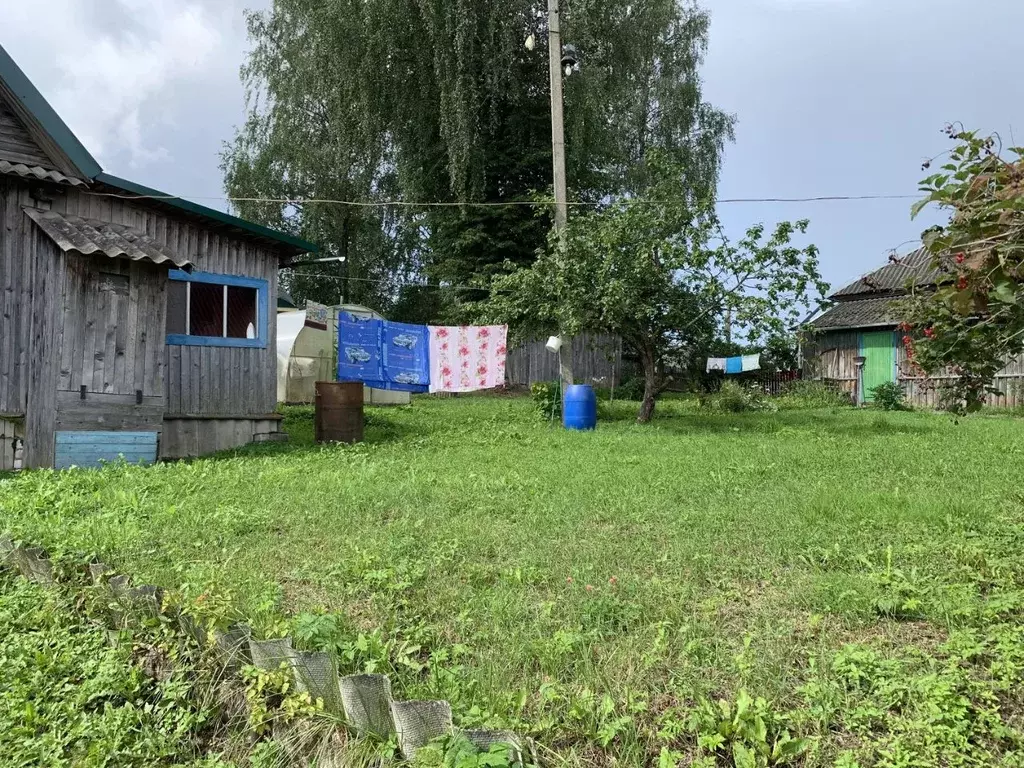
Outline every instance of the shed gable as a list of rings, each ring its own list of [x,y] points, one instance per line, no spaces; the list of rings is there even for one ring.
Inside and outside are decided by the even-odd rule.
[[[22,164],[28,166],[36,166],[51,170],[57,170],[57,166],[46,154],[32,137],[28,129],[4,99],[0,97],[0,160],[6,160],[13,164]]]

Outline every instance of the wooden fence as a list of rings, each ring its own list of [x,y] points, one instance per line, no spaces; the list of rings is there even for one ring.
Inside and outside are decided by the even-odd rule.
[[[732,381],[745,387],[758,389],[768,395],[777,396],[783,393],[787,385],[802,378],[802,374],[800,370],[780,371],[761,371],[730,375],[719,373],[711,373],[703,375],[696,379],[687,380],[683,375],[678,378],[674,385],[669,387],[670,391],[686,392],[695,391],[710,393],[718,392],[726,381]]]
[[[618,386],[622,379],[622,360],[623,352],[621,340],[614,337],[584,333],[573,339],[573,372],[577,382],[599,386]],[[558,355],[546,350],[546,340],[529,343],[510,350],[507,356],[506,380],[509,385],[529,386],[533,383],[558,380],[559,376]]]

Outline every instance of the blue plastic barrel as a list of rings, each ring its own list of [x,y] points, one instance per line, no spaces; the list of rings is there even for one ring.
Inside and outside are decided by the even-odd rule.
[[[594,389],[587,385],[572,385],[565,389],[563,397],[563,423],[566,428],[572,430],[595,430],[597,423],[597,399]]]

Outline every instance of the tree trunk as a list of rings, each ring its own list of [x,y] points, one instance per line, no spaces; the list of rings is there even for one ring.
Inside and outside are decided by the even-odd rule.
[[[636,423],[645,424],[650,422],[654,414],[657,398],[660,393],[660,388],[658,383],[657,368],[653,352],[645,349],[641,356],[641,360],[644,372],[645,386],[643,399]]]
[[[562,335],[563,342],[558,354],[559,358],[559,368],[563,394],[567,388],[575,383],[574,379],[573,364],[573,339]]]

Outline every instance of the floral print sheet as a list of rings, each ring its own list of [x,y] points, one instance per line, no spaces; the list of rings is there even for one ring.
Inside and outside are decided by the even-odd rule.
[[[430,392],[469,392],[497,387],[505,383],[507,348],[507,326],[430,326]]]

